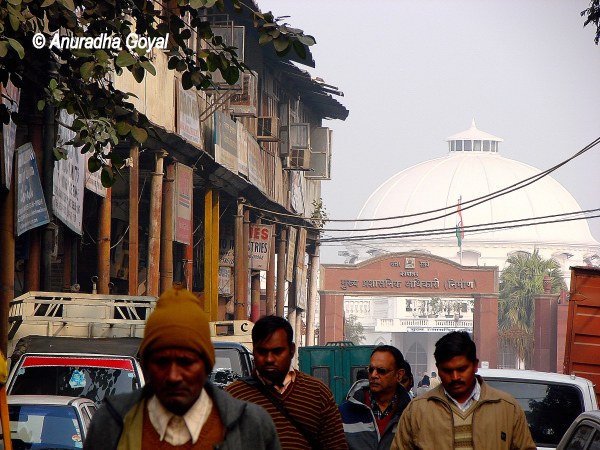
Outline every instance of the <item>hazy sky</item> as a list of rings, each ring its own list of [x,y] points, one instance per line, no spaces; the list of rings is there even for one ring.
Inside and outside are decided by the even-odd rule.
[[[473,117],[479,129],[503,138],[499,154],[544,170],[568,158],[600,135],[600,46],[594,45],[592,26],[584,27],[580,12],[589,5],[589,0],[410,0],[366,2],[355,0],[257,0],[263,12],[271,10],[276,16],[290,15],[286,22],[317,38],[317,45],[311,48],[317,65],[310,72],[342,90],[346,96],[338,98],[350,111],[347,121],[329,121],[323,125],[333,128],[333,148],[332,181],[323,181],[323,200],[330,219],[354,219],[371,193],[392,175],[420,162],[447,154],[446,137],[469,128]],[[572,194],[583,209],[600,208],[600,147],[596,147],[551,175]],[[343,258],[336,256],[341,247],[323,247],[321,263],[342,262]],[[595,238],[600,241],[600,219],[593,219],[588,222]]]

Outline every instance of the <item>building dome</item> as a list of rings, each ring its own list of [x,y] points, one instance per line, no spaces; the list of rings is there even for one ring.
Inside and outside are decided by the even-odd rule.
[[[457,239],[454,233],[437,234],[432,230],[452,229],[456,227],[458,217],[456,205],[462,198],[462,216],[465,232],[462,249],[480,255],[484,261],[489,248],[495,248],[495,265],[503,266],[503,262],[513,251],[532,251],[536,248],[543,249],[546,257],[564,254],[563,260],[571,257],[574,249],[580,249],[580,262],[586,263],[585,258],[598,254],[599,243],[592,237],[587,220],[576,220],[519,227],[512,221],[537,218],[535,222],[561,220],[569,217],[542,217],[568,213],[581,213],[581,208],[571,194],[559,183],[550,176],[546,176],[526,186],[477,205],[475,200],[540,175],[540,170],[526,164],[500,156],[498,150],[502,139],[477,129],[473,120],[471,128],[448,138],[448,152],[446,156],[424,162],[399,172],[381,185],[369,198],[358,215],[361,220],[394,217],[388,220],[357,222],[353,236],[374,236],[380,234],[414,232],[413,236],[389,237],[382,241],[369,240],[348,247],[359,260],[380,251],[401,251],[422,250],[457,260]],[[508,228],[489,231],[468,230],[471,225],[479,228],[486,224],[495,228],[504,226]],[[439,209],[440,211],[423,215],[419,213]],[[388,229],[383,227],[402,227]]]

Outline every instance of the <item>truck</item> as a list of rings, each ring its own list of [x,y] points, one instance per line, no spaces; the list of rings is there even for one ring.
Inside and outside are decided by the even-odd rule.
[[[145,322],[156,305],[156,297],[47,292],[29,292],[12,300],[9,308],[8,353],[12,369],[7,383],[8,394],[40,394],[85,396],[99,403],[105,396],[130,391],[143,386],[145,381],[139,358],[138,351],[143,335]],[[216,360],[214,372],[208,376],[216,384],[222,387],[237,378],[249,375],[254,367],[250,350],[244,344],[251,343],[252,322],[244,321],[210,322],[211,338],[215,344]]]
[[[599,355],[600,345],[600,267],[590,267],[572,266],[571,271],[571,279],[566,332],[566,339],[563,372],[567,374],[572,374],[589,379],[593,382],[597,399],[600,404],[600,359]]]
[[[366,370],[369,366],[370,356],[376,345],[356,345],[348,341],[330,342],[323,346],[299,347],[299,370],[317,378],[329,387],[333,394],[337,404],[345,400],[350,388],[358,379],[360,369]]]

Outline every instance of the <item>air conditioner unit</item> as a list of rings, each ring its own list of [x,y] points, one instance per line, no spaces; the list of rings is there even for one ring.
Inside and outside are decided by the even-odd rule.
[[[279,118],[272,116],[266,116],[262,117],[258,117],[257,130],[257,137],[256,135],[258,141],[268,141],[273,142],[278,141],[279,137]]]
[[[291,149],[289,154],[283,159],[284,168],[291,170],[300,170],[305,171],[310,170],[310,158],[311,154],[310,149],[297,149]]]

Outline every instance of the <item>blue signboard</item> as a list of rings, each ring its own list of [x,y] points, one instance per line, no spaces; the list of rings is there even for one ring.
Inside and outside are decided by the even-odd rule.
[[[49,216],[39,175],[37,164],[33,147],[31,143],[27,143],[16,149],[17,159],[17,189],[16,193],[17,197],[16,208],[16,232],[18,236],[31,229],[49,223]]]

